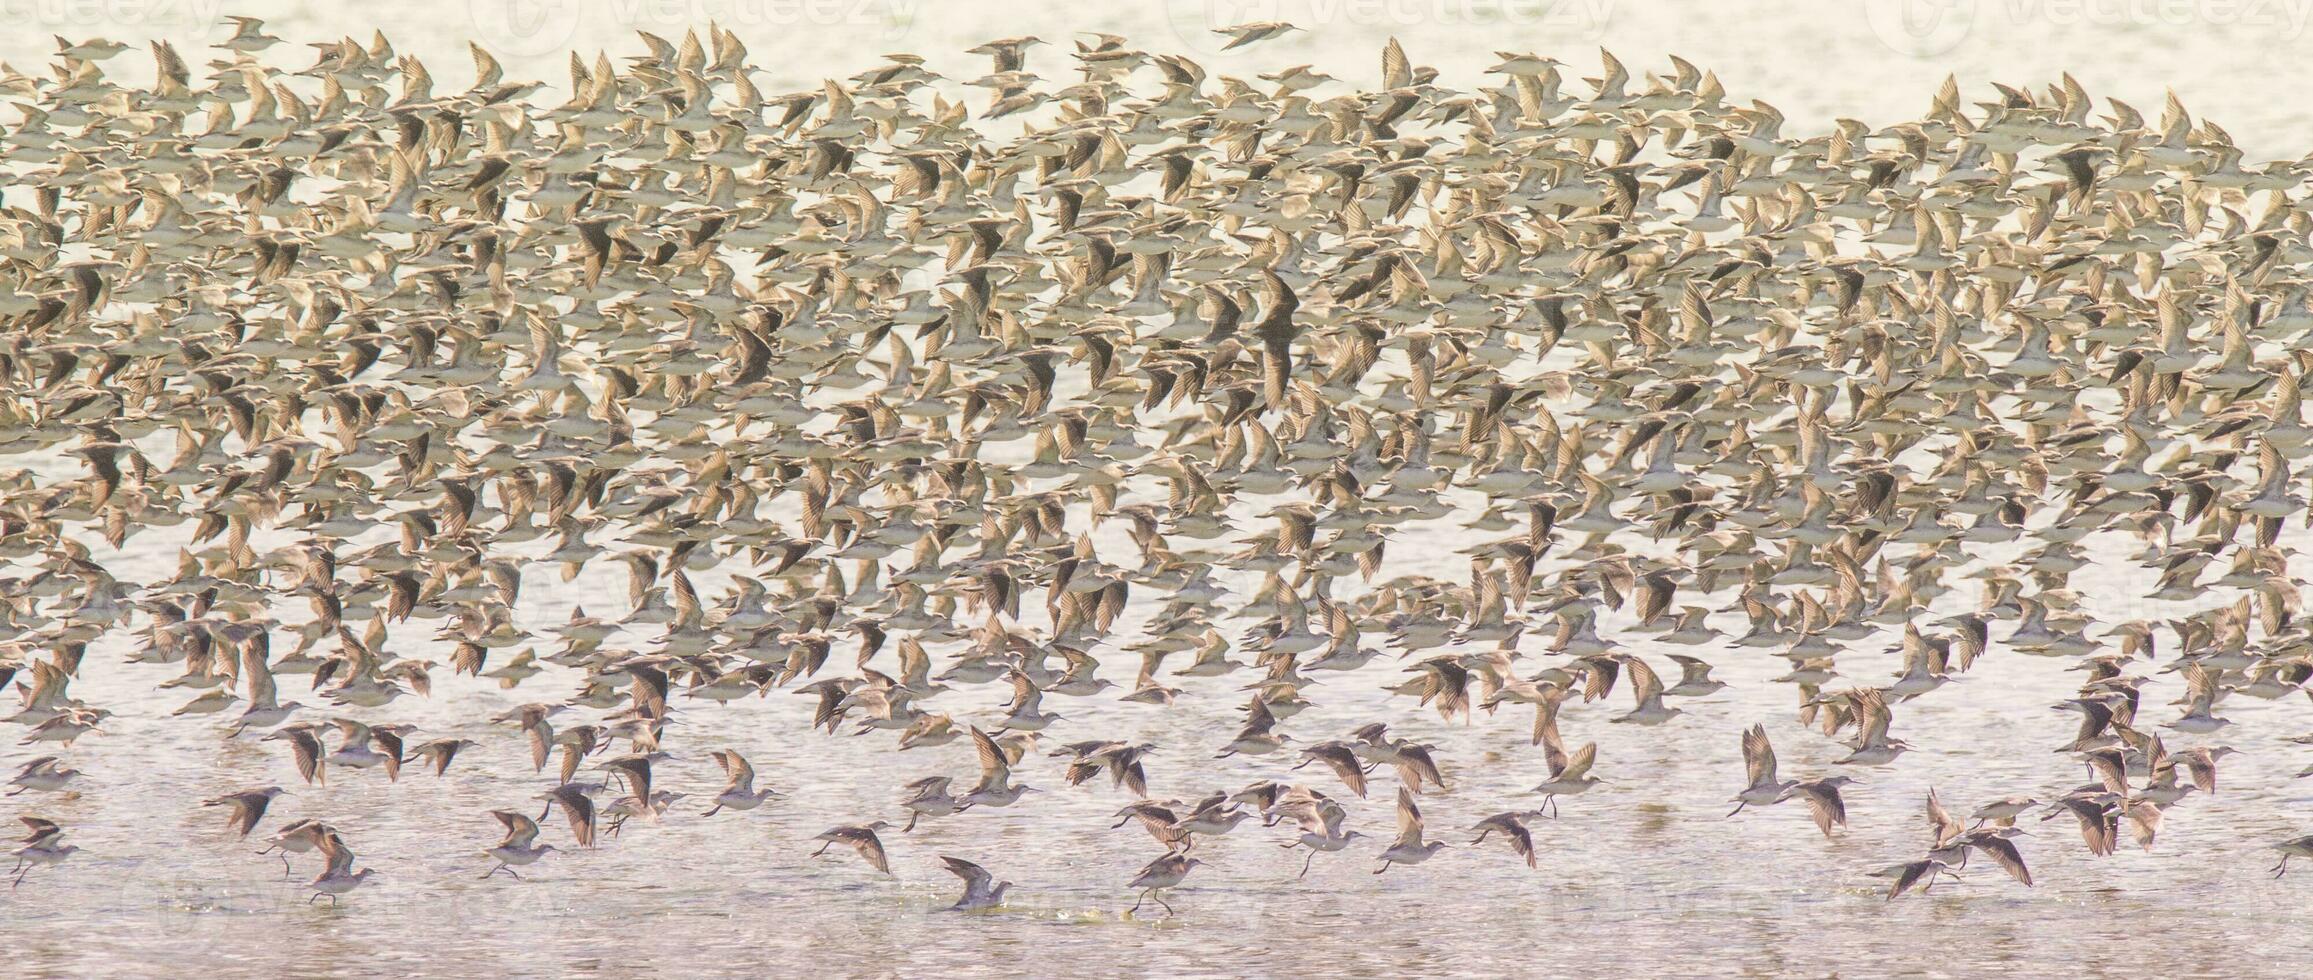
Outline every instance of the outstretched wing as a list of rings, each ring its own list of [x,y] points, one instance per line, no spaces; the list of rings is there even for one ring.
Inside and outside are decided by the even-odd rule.
[[[1775,754],[1763,724],[1755,724],[1742,736],[1742,748],[1749,786],[1769,785],[1776,782],[1777,762]]]
[[[990,873],[975,863],[951,856],[942,856],[941,859],[947,869],[965,882],[967,893],[976,892],[988,886],[992,880]]]

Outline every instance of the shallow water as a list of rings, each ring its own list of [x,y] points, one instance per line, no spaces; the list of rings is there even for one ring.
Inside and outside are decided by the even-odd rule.
[[[91,652],[73,694],[121,713],[68,753],[88,775],[78,799],[11,802],[62,820],[84,852],[6,895],[23,976],[184,969],[311,975],[504,971],[516,975],[748,972],[807,962],[836,973],[1283,975],[1480,972],[1837,974],[1867,967],[1967,976],[2015,968],[2221,976],[2298,975],[2307,914],[2301,878],[2270,879],[2271,842],[2303,832],[2305,750],[2282,740],[2307,728],[2303,702],[2228,698],[2224,739],[2165,734],[2172,748],[2230,743],[2220,793],[2171,808],[2155,849],[2090,858],[2067,817],[2030,828],[2022,845],[2039,886],[2028,891],[1985,864],[1927,894],[1887,903],[1871,870],[1917,856],[1925,836],[1921,804],[1931,784],[1956,813],[2010,794],[2054,798],[2086,777],[2071,757],[2051,751],[2070,738],[2076,716],[2047,708],[2078,684],[2069,663],[1999,648],[1949,687],[1898,707],[1895,731],[1919,747],[1847,790],[1850,827],[1826,842],[1797,803],[1724,817],[1742,775],[1738,730],[1766,722],[1788,779],[1828,773],[1845,748],[1796,725],[1780,657],[1723,646],[1697,648],[1730,684],[1659,729],[1610,724],[1628,697],[1567,706],[1561,721],[1571,741],[1598,740],[1602,785],[1531,824],[1543,865],[1530,872],[1498,841],[1470,850],[1464,828],[1490,813],[1540,802],[1524,791],[1547,775],[1521,707],[1454,725],[1377,689],[1401,678],[1388,658],[1307,691],[1316,704],[1281,726],[1300,739],[1336,737],[1369,720],[1435,748],[1450,789],[1422,799],[1431,834],[1457,845],[1422,865],[1373,876],[1379,842],[1320,857],[1304,881],[1285,832],[1248,824],[1197,845],[1210,862],[1170,897],[1178,916],[1129,918],[1129,878],[1162,849],[1136,827],[1109,829],[1126,796],[1100,781],[1069,789],[1051,759],[1023,763],[1021,778],[1051,792],[885,834],[896,878],[886,880],[843,851],[814,859],[812,836],[834,824],[897,816],[896,787],[922,775],[973,771],[967,744],[894,752],[890,734],[828,736],[810,731],[810,699],[783,692],[722,707],[680,697],[657,784],[687,794],[658,825],[638,821],[598,850],[548,855],[519,881],[476,881],[499,829],[486,810],[531,807],[552,778],[531,773],[525,741],[487,715],[571,690],[576,673],[553,667],[510,693],[439,668],[433,697],[347,713],[480,740],[441,780],[410,766],[396,785],[377,770],[330,769],[328,787],[299,785],[284,746],[219,738],[223,722],[166,717],[186,694],[155,689],[175,668],[119,664],[128,644],[117,632]],[[1395,777],[1377,772],[1370,800],[1350,800],[1328,774],[1287,771],[1292,755],[1211,759],[1237,721],[1240,675],[1172,680],[1187,690],[1172,710],[1049,694],[1046,745],[1092,737],[1140,737],[1163,746],[1148,764],[1154,796],[1190,798],[1267,777],[1305,780],[1350,805],[1350,828],[1388,837]],[[232,788],[287,784],[258,837],[304,815],[334,820],[377,877],[336,906],[306,904],[316,858],[300,855],[294,880],[195,801]],[[624,585],[598,563],[572,584],[541,564],[524,579],[522,626],[550,627],[575,603],[602,615],[619,609]],[[699,819],[722,779],[707,750],[740,749],[787,800]],[[937,856],[974,859],[1015,884],[1010,907],[984,915],[940,912],[956,893]],[[991,727],[1000,720],[1001,685],[972,685],[939,697],[934,707]],[[1893,676],[1885,635],[1851,645],[1838,667],[1853,684]],[[171,528],[130,539],[138,558],[95,557],[127,573],[175,554]],[[2092,596],[2144,595],[2151,583],[2133,567],[2079,580]],[[2174,614],[2188,605],[2091,601],[2099,620]],[[1450,574],[1458,557],[1406,547],[1404,573]],[[2165,675],[2145,691],[2148,719],[2168,719],[2180,683]],[[402,655],[444,656],[415,622],[394,630]],[[1627,647],[1666,670],[1669,648],[1640,640]],[[1129,671],[1130,655],[1113,649],[1103,675]],[[543,839],[568,843],[559,812]],[[283,677],[284,698],[305,694],[299,677]],[[1938,609],[1974,601],[1962,588]],[[0,764],[34,754],[11,745]]]
[[[1654,730],[1605,723],[1627,700],[1568,706],[1562,723],[1574,742],[1597,739],[1603,785],[1532,825],[1544,866],[1529,872],[1497,842],[1373,876],[1375,843],[1320,857],[1304,881],[1283,832],[1248,825],[1197,846],[1212,863],[1171,896],[1175,918],[1126,918],[1127,879],[1162,850],[1137,828],[1109,829],[1126,796],[1099,783],[1066,789],[1050,759],[1022,765],[1023,779],[1050,792],[1003,811],[976,811],[886,836],[896,878],[879,877],[846,853],[809,857],[827,826],[896,814],[895,787],[921,775],[970,773],[968,745],[893,753],[890,737],[813,734],[808,700],[782,692],[724,707],[683,701],[658,783],[693,797],[595,851],[549,855],[522,882],[476,880],[499,829],[486,810],[530,806],[544,785],[512,729],[481,721],[512,704],[561,696],[575,676],[556,667],[510,692],[438,670],[434,697],[351,714],[482,740],[445,778],[333,770],[329,787],[300,786],[282,746],[218,738],[220,722],[166,717],[187,694],[154,689],[173,669],[119,664],[128,642],[118,633],[93,650],[73,694],[120,714],[68,754],[89,775],[77,800],[14,799],[0,810],[54,815],[84,852],[0,896],[9,923],[10,976],[195,973],[296,975],[754,973],[807,964],[834,974],[1398,975],[1477,972],[1613,975],[2065,972],[2188,976],[2303,975],[2308,880],[2269,878],[2270,842],[2307,831],[2308,784],[2291,779],[2310,753],[2283,740],[2310,729],[2302,702],[2231,698],[2222,792],[2171,809],[2156,850],[2090,858],[2066,818],[2031,826],[2023,846],[2039,886],[2029,891],[1982,865],[1925,895],[1887,904],[1867,871],[1916,856],[1925,835],[1920,803],[1931,784],[1956,813],[2005,795],[2053,796],[2083,780],[2079,765],[2051,750],[2071,737],[2074,716],[2047,710],[2077,683],[2067,664],[2000,649],[1950,688],[1899,707],[1895,731],[1919,747],[1848,791],[1850,828],[1826,842],[1796,805],[1722,816],[1743,775],[1736,733],[1767,722],[1787,778],[1824,774],[1843,749],[1794,725],[1783,660],[1756,651],[1704,648],[1730,686]],[[1470,17],[1296,17],[1318,29],[1220,61],[1247,71],[1306,61],[1364,83],[1384,36],[1467,82],[1497,48],[1544,50],[1587,65],[1591,43],[1607,43],[1639,71],[1674,50],[1718,71],[1733,94],[1776,102],[1799,124],[1848,115],[1880,122],[1917,111],[1943,75],[2039,82],[2068,67],[2091,89],[2156,113],[2163,83],[2264,155],[2293,156],[2313,138],[2301,106],[2273,95],[2313,80],[2297,34],[2244,23],[2180,35],[2143,24],[2074,24],[1985,2],[1975,31],[1935,58],[1912,58],[1884,43],[1867,18],[1794,3],[1679,6],[1615,4],[1595,32],[1578,23],[1505,31]],[[1283,729],[1312,740],[1385,718],[1396,735],[1434,744],[1450,790],[1423,798],[1432,834],[1458,844],[1478,817],[1537,801],[1521,792],[1546,775],[1523,708],[1454,725],[1376,689],[1400,678],[1383,659],[1308,693],[1318,702]],[[1237,718],[1244,675],[1173,680],[1188,691],[1173,710],[1053,695],[1047,743],[1136,736],[1165,746],[1149,763],[1154,795],[1190,798],[1264,778],[1300,778],[1340,797],[1328,775],[1284,772],[1291,757],[1210,759]],[[989,36],[1091,27],[1079,5],[1010,4],[889,24],[789,25],[728,15],[777,87],[851,73],[870,51],[920,50],[955,72],[972,66],[954,51]],[[199,798],[266,782],[291,785],[257,836],[305,815],[331,818],[380,876],[335,907],[307,904],[311,855],[293,879],[228,836]],[[501,5],[398,3],[388,33],[447,79],[463,78],[463,45]],[[50,5],[0,2],[15,31],[0,33],[0,55],[27,69],[53,33],[139,38],[183,29],[160,15],[92,22]],[[601,616],[621,611],[623,582],[601,567],[568,584],[540,565],[525,578],[521,626],[542,630],[581,605]],[[2100,621],[2176,615],[2193,607],[2134,601],[2152,581],[2109,542],[2074,580]],[[1240,8],[1183,5],[1091,19],[1155,47],[1208,44],[1202,22]],[[751,812],[697,818],[722,781],[708,749],[739,748],[787,799]],[[1016,884],[1007,910],[972,916],[935,911],[955,897],[937,855],[974,859]],[[1455,577],[1467,534],[1447,525],[1392,547],[1391,571]],[[173,565],[180,528],[150,532],[96,558],[127,580],[159,578]],[[337,6],[250,3],[285,37],[367,32]],[[630,23],[673,34],[681,24],[643,15],[583,19],[560,44],[623,46]],[[1891,676],[1890,636],[1854,643],[1839,665],[1853,683]],[[983,684],[942,696],[935,708],[990,724],[1005,691]],[[1352,828],[1387,836],[1394,779],[1377,776],[1372,800],[1350,802]],[[2165,675],[2146,692],[2147,717],[2164,720],[2181,685]],[[559,78],[559,54],[515,54],[509,68]],[[1669,648],[1634,641],[1630,649],[1666,670]],[[1130,655],[1115,653],[1103,675],[1129,676]],[[1954,612],[1976,597],[1960,588],[1939,609]],[[0,766],[40,754],[10,743]],[[2171,749],[2221,741],[2170,735]],[[568,840],[558,813],[543,839]]]

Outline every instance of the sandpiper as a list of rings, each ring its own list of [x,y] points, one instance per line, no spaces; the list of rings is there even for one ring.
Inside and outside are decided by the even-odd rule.
[[[287,791],[278,786],[268,786],[261,788],[236,792],[205,801],[203,806],[227,806],[231,808],[227,828],[237,831],[237,838],[245,839],[263,818],[272,801]]]
[[[27,761],[20,768],[18,773],[9,780],[9,784],[16,787],[5,795],[14,796],[30,791],[47,792],[65,791],[73,781],[82,774],[80,770],[64,766],[59,758],[54,756],[41,756]]]
[[[11,885],[11,889],[20,885],[34,867],[61,863],[80,849],[76,846],[62,843],[62,829],[57,823],[41,817],[20,816],[19,820],[29,829],[27,835],[19,840],[20,846],[10,852],[18,860],[10,873],[14,875]]]
[[[355,855],[338,834],[331,832],[320,835],[318,846],[327,861],[326,868],[310,882],[315,894],[309,900],[309,904],[325,895],[331,899],[332,908],[338,904],[338,898],[365,883],[374,872],[372,867],[354,871]]]
[[[1153,900],[1165,908],[1168,918],[1175,913],[1162,896],[1160,891],[1179,885],[1192,870],[1204,863],[1201,859],[1189,857],[1184,852],[1172,852],[1150,862],[1139,871],[1128,886],[1140,891],[1140,898],[1126,915],[1134,914],[1147,901]]]
[[[946,909],[953,911],[976,911],[996,908],[1004,905],[1004,896],[1012,883],[1008,881],[998,882],[982,867],[972,862],[950,856],[942,856],[941,860],[948,870],[963,880],[965,887],[963,895]]]
[[[519,881],[522,877],[513,869],[518,866],[528,866],[556,848],[551,844],[535,843],[540,829],[533,819],[520,812],[504,810],[494,810],[489,813],[502,824],[506,834],[498,844],[483,850],[482,854],[499,862],[480,878],[487,879],[502,870]]]
[[[1397,797],[1398,834],[1392,845],[1381,853],[1382,865],[1372,873],[1380,875],[1396,864],[1414,865],[1423,862],[1448,845],[1445,841],[1426,841],[1421,813],[1409,788],[1401,786]]]
[[[741,754],[733,750],[719,750],[709,754],[724,768],[727,779],[726,787],[716,796],[715,805],[702,815],[711,816],[725,808],[742,811],[752,810],[776,794],[771,788],[756,790],[753,785],[755,774],[753,768]]]
[[[813,839],[824,842],[822,848],[812,853],[815,857],[824,853],[831,847],[839,843],[850,847],[865,861],[879,872],[890,876],[889,864],[878,832],[889,828],[889,822],[878,820],[864,824],[838,826],[822,833]]]

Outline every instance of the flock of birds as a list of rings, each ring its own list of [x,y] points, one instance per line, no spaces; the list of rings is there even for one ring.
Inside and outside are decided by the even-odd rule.
[[[985,77],[947,80],[905,54],[806,92],[765,93],[735,36],[643,37],[642,56],[573,58],[559,105],[475,47],[473,84],[452,89],[380,37],[318,44],[310,67],[275,66],[260,22],[245,19],[200,69],[158,42],[149,86],[107,79],[123,44],[65,41],[46,75],[0,74],[21,123],[0,128],[0,455],[32,466],[0,475],[0,688],[14,682],[22,746],[10,794],[66,802],[86,784],[69,753],[113,713],[71,692],[84,670],[139,671],[188,699],[173,714],[276,749],[314,806],[269,834],[282,863],[318,854],[313,898],[346,896],[369,878],[325,789],[347,769],[455,775],[466,752],[527,751],[540,796],[507,804],[483,877],[516,877],[557,851],[539,824],[560,808],[570,849],[678,815],[660,764],[705,751],[728,776],[702,814],[747,813],[779,797],[717,733],[711,702],[916,748],[970,744],[979,775],[907,781],[896,808],[819,835],[888,875],[887,843],[924,822],[1030,804],[1029,769],[1130,802],[1116,813],[1164,848],[1129,884],[1159,905],[1203,863],[1196,843],[1254,820],[1314,858],[1372,840],[1378,875],[1444,849],[1422,816],[1453,762],[1376,722],[1335,738],[1292,722],[1319,699],[1397,696],[1463,724],[1530,709],[1534,792],[1471,828],[1536,866],[1531,826],[1617,772],[1565,710],[1628,693],[1612,724],[1727,724],[1747,763],[1728,816],[1799,800],[1826,837],[1846,825],[1846,774],[1784,778],[1772,738],[1843,737],[1845,772],[1903,764],[1898,712],[1986,661],[2061,657],[2082,673],[2069,742],[2086,784],[1951,811],[1930,791],[1922,851],[1881,871],[1891,899],[1985,859],[2029,887],[2019,819],[2072,817],[2092,854],[2154,841],[2165,810],[2217,790],[2227,699],[2306,695],[2313,648],[2280,530],[2305,512],[2303,385],[2313,369],[2305,161],[2249,166],[2225,132],[2171,100],[2156,120],[2063,82],[1966,103],[1949,81],[1919,120],[1800,136],[1683,59],[1639,78],[1608,54],[1594,79],[1538,54],[1506,54],[1479,88],[1454,90],[1391,42],[1375,89],[1353,90],[1306,65],[1242,80],[1102,34],[1064,42],[1065,86],[1034,75],[1038,38],[990,41]],[[2096,623],[2069,584],[2096,545],[2158,572],[2156,599],[2201,603],[2171,620]],[[1095,696],[1162,711],[1241,710],[1234,735],[1161,746],[1072,723],[1053,707]],[[1775,727],[1679,705],[1722,688],[1714,663],[1783,657],[1794,715]],[[443,682],[507,691],[495,737],[429,738],[393,714]],[[625,566],[625,608],[524,618],[525,590],[598,562]],[[1160,799],[1164,753],[1254,756],[1274,775],[1235,790]],[[76,853],[48,806],[25,812],[14,882]],[[284,789],[216,787],[228,835],[259,833]],[[1349,829],[1344,800],[1395,774],[1395,836]],[[148,534],[174,543],[174,570],[142,582],[107,569]],[[1011,883],[949,856],[967,910],[1001,905]],[[1896,677],[1843,677],[1841,654],[1896,637]],[[964,688],[1011,692],[1000,711],[954,717],[939,701]],[[1288,33],[1265,23],[1230,30],[1232,47]],[[117,634],[125,665],[85,657]]]

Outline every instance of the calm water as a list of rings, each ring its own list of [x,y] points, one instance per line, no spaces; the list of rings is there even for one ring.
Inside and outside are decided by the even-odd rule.
[[[1844,749],[1794,725],[1784,660],[1758,651],[1704,648],[1730,686],[1661,729],[1606,725],[1628,698],[1566,708],[1568,738],[1599,741],[1602,786],[1533,825],[1544,866],[1531,872],[1496,843],[1374,877],[1376,843],[1321,857],[1305,881],[1283,831],[1248,826],[1198,843],[1209,861],[1173,899],[1176,919],[1127,920],[1127,879],[1162,850],[1137,828],[1108,828],[1125,796],[1101,783],[1067,789],[1050,759],[1025,763],[1023,779],[1050,792],[1003,811],[976,811],[886,836],[896,878],[878,876],[848,855],[808,856],[828,825],[897,815],[896,787],[925,774],[970,775],[967,744],[895,753],[889,734],[829,737],[809,731],[809,700],[782,692],[725,707],[682,700],[659,785],[690,794],[660,826],[637,823],[598,851],[549,855],[524,882],[475,880],[499,829],[486,810],[529,806],[548,781],[531,772],[523,739],[481,720],[515,703],[563,697],[576,675],[555,667],[511,692],[438,670],[434,696],[352,714],[482,740],[443,778],[337,770],[327,788],[300,785],[281,745],[219,740],[220,722],[166,717],[188,695],[154,688],[173,668],[121,665],[128,639],[117,633],[92,652],[73,694],[120,714],[69,754],[88,775],[77,800],[18,798],[0,812],[41,811],[65,823],[84,852],[0,898],[11,927],[9,975],[502,973],[513,975],[754,973],[808,963],[836,974],[1397,975],[1469,971],[1604,975],[2066,972],[2219,976],[2304,974],[2309,878],[2269,879],[2270,843],[2312,829],[2313,786],[2290,778],[2313,754],[2283,740],[2312,728],[2300,700],[2231,699],[2222,792],[2171,809],[2156,850],[2089,858],[2066,817],[2022,842],[2040,886],[2029,891],[1984,867],[1925,896],[1885,904],[1867,871],[1916,856],[1925,837],[1920,803],[1931,784],[1958,813],[2005,795],[2055,796],[2084,779],[2079,765],[2051,750],[2070,738],[2075,716],[2047,710],[2078,682],[2065,663],[1996,650],[1961,682],[1899,708],[1895,731],[1918,748],[1849,791],[1850,829],[1825,842],[1797,805],[1722,817],[1742,777],[1737,731],[1767,722],[1787,778],[1823,774]],[[1673,50],[1717,70],[1735,96],[1768,98],[1801,122],[1850,115],[1882,122],[1917,111],[1943,75],[2037,82],[2068,66],[2089,87],[2156,113],[2164,82],[2250,147],[2292,157],[2313,135],[2298,105],[2267,93],[2313,80],[2295,35],[2236,23],[2178,35],[2139,24],[2068,23],[2014,4],[1981,4],[1976,28],[1949,51],[1921,60],[1889,48],[1864,16],[1770,3],[1667,9],[1616,3],[1597,30],[1563,23],[1509,31],[1470,17],[1281,16],[1321,28],[1220,62],[1234,72],[1310,61],[1349,81],[1369,82],[1381,38],[1400,35],[1415,58],[1471,80],[1496,48],[1542,50],[1588,65],[1593,42],[1615,47],[1638,71]],[[1387,718],[1395,734],[1434,744],[1451,790],[1424,798],[1432,834],[1460,844],[1476,818],[1536,800],[1521,793],[1546,775],[1523,708],[1451,725],[1377,689],[1400,678],[1387,659],[1307,692],[1318,703],[1283,728],[1312,741]],[[1282,771],[1291,757],[1210,759],[1237,719],[1244,675],[1173,680],[1188,690],[1172,710],[1052,695],[1046,743],[1137,736],[1165,746],[1149,764],[1154,795],[1186,797],[1292,775],[1335,793],[1330,776]],[[867,51],[949,54],[936,68],[972,70],[954,50],[1001,33],[1059,37],[1088,23],[1078,5],[1005,4],[1000,12],[922,12],[907,24],[843,24],[818,33],[727,15],[775,79],[794,85],[854,71]],[[303,815],[331,818],[380,876],[335,908],[305,905],[313,857],[289,880],[196,801],[233,788],[290,784],[258,836]],[[496,22],[498,4],[398,3],[388,33],[447,80],[463,81],[463,40]],[[54,33],[131,38],[176,32],[199,4],[155,5],[150,16],[105,27],[41,5],[0,0],[7,19],[37,27],[0,38],[0,53],[28,71]],[[554,568],[534,567],[524,585],[521,626],[543,630],[578,605],[605,617],[623,612],[623,578],[603,568],[564,584]],[[2152,584],[2107,541],[2107,566],[2074,576],[2100,621],[2175,614],[2192,608],[2128,601]],[[752,812],[696,817],[722,780],[707,751],[739,748],[787,799]],[[1237,7],[1186,5],[1094,19],[1154,48],[1206,43],[1200,25]],[[1010,908],[981,916],[937,912],[955,893],[938,854],[974,859],[1016,883]],[[1391,571],[1457,577],[1465,533],[1445,523],[1392,549]],[[166,576],[183,528],[150,532],[96,558],[129,581]],[[366,28],[334,6],[252,3],[296,42]],[[1880,682],[1896,668],[1882,636],[1853,645],[1838,664],[1850,683]],[[1006,691],[986,684],[943,695],[932,708],[991,725]],[[625,22],[677,34],[682,26],[636,15],[579,21],[567,43],[622,45]],[[1372,801],[1350,801],[1351,827],[1388,836],[1394,779],[1376,778]],[[2165,721],[2180,685],[2166,675],[2146,691],[2146,717]],[[398,653],[443,658],[416,623],[395,630]],[[559,54],[511,55],[510,67],[559,80]],[[1111,650],[1102,675],[1129,681],[1132,656]],[[115,63],[124,76],[147,70],[135,52]],[[1664,647],[1630,647],[1667,671]],[[0,765],[38,753],[9,743]],[[283,696],[314,700],[288,675]],[[558,813],[544,839],[568,839]],[[2172,750],[2211,741],[2172,735]],[[1959,588],[1945,612],[1976,598]]]

